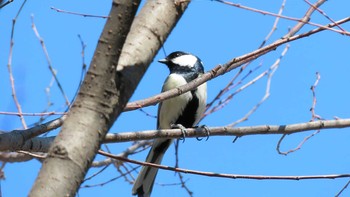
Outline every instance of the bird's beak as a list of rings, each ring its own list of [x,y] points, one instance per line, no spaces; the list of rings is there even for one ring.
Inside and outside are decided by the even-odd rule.
[[[164,64],[165,64],[169,61],[166,59],[161,59],[157,61]]]

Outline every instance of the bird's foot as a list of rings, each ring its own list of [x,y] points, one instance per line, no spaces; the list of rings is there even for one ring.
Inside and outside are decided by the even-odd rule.
[[[182,138],[179,139],[184,141],[182,142],[185,142],[185,137],[187,136],[187,132],[185,127],[183,125],[179,124],[172,124],[171,127],[173,129],[180,129],[182,133]]]
[[[209,138],[210,134],[210,129],[205,125],[200,125],[202,126],[197,126],[194,128],[201,128],[205,130],[206,134],[206,142]],[[199,141],[203,140],[201,139],[203,138],[197,137],[195,138]]]

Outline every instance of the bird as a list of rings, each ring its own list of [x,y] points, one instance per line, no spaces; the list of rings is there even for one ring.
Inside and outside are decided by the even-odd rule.
[[[182,129],[184,134],[184,128],[191,128],[197,125],[206,108],[207,92],[207,87],[206,83],[204,83],[192,90],[178,96],[163,101],[158,105],[157,125],[157,129],[168,129],[176,127]],[[165,58],[157,61],[167,66],[170,72],[162,87],[162,92],[167,91],[186,84],[190,82],[204,74],[204,67],[201,59],[194,55],[193,54],[181,51],[174,51]],[[132,195],[138,195],[138,197],[149,197],[151,194],[158,170],[159,169],[147,166],[143,166],[134,184],[132,191]],[[155,139],[146,159],[146,162],[160,164],[167,149],[173,141],[173,139]]]

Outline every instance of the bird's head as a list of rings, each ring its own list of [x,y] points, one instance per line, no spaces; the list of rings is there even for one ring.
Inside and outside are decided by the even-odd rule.
[[[203,64],[201,60],[196,56],[192,54],[180,51],[176,51],[168,55],[166,58],[158,60],[158,62],[162,63],[167,65],[171,73],[189,73],[193,72],[203,74],[204,72]]]

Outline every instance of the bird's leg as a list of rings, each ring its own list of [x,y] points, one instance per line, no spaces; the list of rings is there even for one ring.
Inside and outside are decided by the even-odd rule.
[[[202,126],[197,126],[194,128],[201,128],[205,130],[207,136],[206,141],[209,139],[210,133],[210,129],[205,125],[200,125]],[[199,141],[203,140],[201,139],[203,138],[197,137],[195,138]]]
[[[182,138],[179,139],[183,140],[184,143],[185,141],[185,137],[187,136],[187,132],[185,127],[183,125],[179,124],[171,124],[171,128],[174,129],[180,129],[182,133]]]

